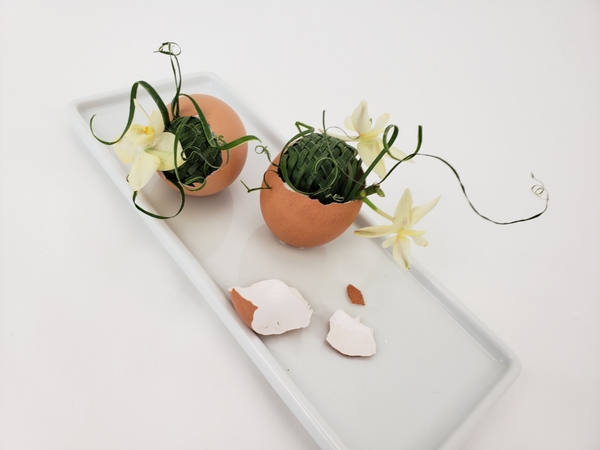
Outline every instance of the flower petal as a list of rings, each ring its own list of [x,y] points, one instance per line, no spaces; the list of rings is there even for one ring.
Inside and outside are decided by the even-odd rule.
[[[379,154],[380,150],[379,146],[376,140],[370,140],[368,141],[359,141],[356,147],[360,157],[368,168],[373,162]],[[374,168],[374,172],[381,178],[385,177],[386,172],[385,164],[382,157]]]
[[[175,168],[173,151],[175,142],[175,135],[169,132],[165,132],[160,135],[153,148],[146,150],[147,153],[157,156],[160,160],[160,164],[158,170],[164,171],[167,170],[171,170]],[[177,144],[177,168],[184,162],[181,156],[182,152],[182,147],[180,141]]]
[[[374,238],[384,236],[391,233],[395,231],[393,227],[388,225],[379,225],[375,226],[370,226],[355,230],[354,235],[370,238]]]
[[[441,197],[442,196],[438,196],[437,198],[423,205],[413,208],[410,213],[410,223],[412,227],[424,216],[435,207]]]
[[[400,150],[395,147],[392,147],[389,149],[392,156],[398,160],[401,160],[407,157],[407,156],[404,152]],[[414,163],[414,158],[412,158],[403,162],[407,163],[406,162],[410,163]]]
[[[160,165],[160,160],[157,156],[144,152],[138,152],[134,157],[130,173],[129,172],[128,181],[133,191],[138,191],[147,184]]]
[[[404,159],[407,155],[403,152],[395,147],[390,147],[389,150],[392,156],[398,160],[400,160]],[[383,139],[381,138],[377,138],[378,142],[381,148],[383,149]],[[404,162],[413,162],[414,158],[411,159]],[[390,156],[386,154],[387,158],[388,157]]]
[[[410,215],[412,204],[412,195],[410,189],[406,188],[397,205],[394,215],[394,219],[393,226],[397,229],[403,228],[409,223]]]
[[[381,134],[385,131],[385,127],[388,121],[390,116],[388,113],[383,113],[385,114],[380,115],[376,121],[372,131],[377,133],[377,135]]]
[[[411,245],[409,240],[405,237],[399,236],[394,244],[392,253],[395,260],[403,267],[407,270],[410,268],[410,253]]]
[[[151,127],[138,124],[132,124],[122,140],[129,140],[133,146],[140,146],[144,148],[149,146],[154,142],[155,136],[154,129]]]
[[[401,231],[404,236],[413,237],[417,237],[421,236],[425,234],[425,231],[421,230],[406,229]]]
[[[411,236],[412,239],[415,244],[422,247],[426,247],[428,244],[428,242],[426,238],[421,235],[416,235],[418,236]]]
[[[398,237],[399,236],[395,235],[387,239],[382,242],[382,246],[383,248],[387,248],[391,246],[395,242]]]
[[[368,114],[367,102],[363,100],[355,110],[351,116],[351,120],[355,130],[360,134],[365,134],[371,132],[371,122],[370,118]]]
[[[136,150],[136,146],[133,140],[126,135],[118,142],[113,145],[116,154],[121,161],[125,164],[129,164],[133,160]]]
[[[161,135],[163,132],[165,128],[164,121],[161,114],[158,110],[154,110],[151,114],[150,119],[150,124],[154,129],[157,137]]]
[[[135,99],[134,98],[134,102],[136,110],[139,110],[147,119],[149,124],[153,123],[151,118],[143,108],[139,102]]]
[[[348,129],[352,131],[356,131],[352,122],[352,117],[349,116],[344,119],[344,126]]]

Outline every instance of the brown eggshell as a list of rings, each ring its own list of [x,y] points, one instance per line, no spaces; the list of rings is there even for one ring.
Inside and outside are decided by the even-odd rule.
[[[194,94],[190,96],[197,102],[212,130],[217,135],[222,135],[226,142],[231,142],[246,135],[246,130],[239,116],[228,104],[213,96],[202,94]],[[222,191],[234,182],[241,172],[246,162],[248,143],[244,143],[229,151],[229,158],[226,151],[222,152],[223,163],[220,168],[208,176],[204,188],[198,191],[185,190],[186,195],[197,196],[208,196]],[[179,97],[179,116],[196,116],[197,112],[192,102],[186,97]],[[177,189],[173,184],[167,181],[172,188]]]
[[[325,244],[340,236],[352,223],[358,214],[362,205],[362,201],[356,200],[344,203],[333,203],[325,205],[316,200],[293,191],[287,188],[277,173],[277,166],[271,165],[265,174],[265,182],[271,189],[261,189],[260,194],[260,204],[262,215],[268,227],[277,238],[287,244],[297,247],[313,247]],[[274,161],[276,164],[279,159],[279,155]]]
[[[234,308],[244,323],[250,328],[252,328],[252,323],[254,316],[254,312],[259,308],[249,301],[240,294],[234,289],[230,289],[229,294]]]
[[[365,306],[365,303],[364,298],[362,292],[357,288],[351,284],[350,283],[347,287],[347,294],[352,304]]]

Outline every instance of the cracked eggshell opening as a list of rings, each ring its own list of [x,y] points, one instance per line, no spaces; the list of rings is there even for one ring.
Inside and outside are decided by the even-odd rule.
[[[359,317],[355,318],[349,315],[341,309],[337,309],[330,319],[330,330],[325,340],[335,349],[341,353],[350,356],[361,356],[365,357],[374,355],[376,352],[376,345],[373,330],[367,326],[361,323]]]
[[[229,292],[233,305],[241,319],[256,333],[264,335],[280,334],[295,329],[308,327],[313,312],[310,306],[296,288],[287,286],[283,281],[273,279],[261,281],[253,284],[249,287],[231,287]]]

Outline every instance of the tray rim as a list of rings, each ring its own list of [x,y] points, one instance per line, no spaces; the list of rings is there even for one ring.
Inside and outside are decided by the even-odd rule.
[[[139,212],[141,218],[192,282],[202,297],[211,307],[226,327],[288,407],[322,449],[341,450],[348,448],[337,434],[326,422],[271,353],[262,340],[245,325],[237,315],[233,315],[222,305],[225,294],[168,224],[168,222],[154,219]],[[507,370],[453,432],[446,439],[439,448],[443,450],[455,450],[459,448],[490,408],[514,382],[521,372],[521,362],[512,350],[506,346],[498,336],[471,313],[465,305],[442,285],[434,276],[413,257],[409,274],[418,283],[436,291],[438,304],[470,335],[485,337],[484,348],[492,358],[505,365]],[[105,151],[105,146],[94,139],[89,130],[89,125],[80,111],[92,102],[108,104],[131,92],[129,87],[73,99],[67,106],[67,114],[78,135],[127,200],[131,203],[131,192],[123,174],[123,169],[112,155]],[[215,73],[208,71],[185,74],[184,80],[188,82],[215,84],[235,98],[238,106],[244,109],[244,114],[252,116],[265,127],[276,141],[286,142],[273,131],[266,120],[255,111]],[[172,85],[172,79],[163,79],[151,84],[159,91]],[[362,226],[374,224],[362,210],[356,221]],[[153,209],[144,194],[140,193],[137,202],[148,211]]]

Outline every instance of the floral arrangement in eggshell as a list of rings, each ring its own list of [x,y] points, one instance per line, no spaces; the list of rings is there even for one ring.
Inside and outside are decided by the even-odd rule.
[[[323,111],[323,128],[317,132],[314,127],[296,121],[298,133],[291,138],[273,160],[264,175],[260,189],[261,211],[266,224],[280,241],[296,247],[310,247],[324,244],[340,236],[356,218],[361,206],[365,204],[389,222],[354,230],[355,235],[367,238],[383,238],[382,247],[391,249],[394,260],[407,271],[410,267],[411,243],[423,247],[428,245],[424,231],[416,228],[419,221],[437,205],[440,196],[420,206],[414,206],[411,190],[407,187],[399,198],[394,214],[389,214],[377,207],[371,199],[372,195],[384,196],[382,185],[400,164],[411,161],[416,157],[434,158],[447,166],[455,175],[472,210],[482,218],[496,224],[505,225],[531,220],[542,215],[548,208],[549,197],[542,183],[531,187],[534,194],[545,199],[545,205],[542,211],[526,218],[505,222],[493,220],[479,213],[470,200],[458,173],[452,165],[439,156],[421,153],[423,130],[419,125],[416,149],[408,155],[394,146],[398,133],[398,126],[389,123],[389,113],[382,114],[374,121],[369,117],[367,101],[362,101],[344,121],[346,129],[342,134],[330,132],[340,127],[327,128]],[[386,160],[392,163],[390,168],[386,168]]]
[[[131,188],[133,202],[137,209],[155,218],[166,219],[177,216],[185,206],[185,195],[201,196],[214,194],[226,188],[237,178],[246,160],[248,141],[255,140],[260,141],[256,136],[246,135],[244,126],[238,114],[222,100],[206,94],[186,94],[181,91],[182,79],[178,57],[182,51],[176,43],[164,42],[156,52],[169,56],[175,81],[175,94],[170,104],[166,105],[156,90],[146,81],[137,81],[131,87],[128,118],[124,131],[114,140],[101,139],[93,132],[94,115],[90,120],[90,130],[98,141],[113,148],[120,161],[130,166],[127,182]],[[180,208],[170,216],[159,215],[145,210],[136,203],[137,195],[157,172],[172,187],[181,193]],[[137,100],[139,86],[147,92],[158,108],[148,114]],[[133,124],[136,111],[146,118],[147,124]]]

